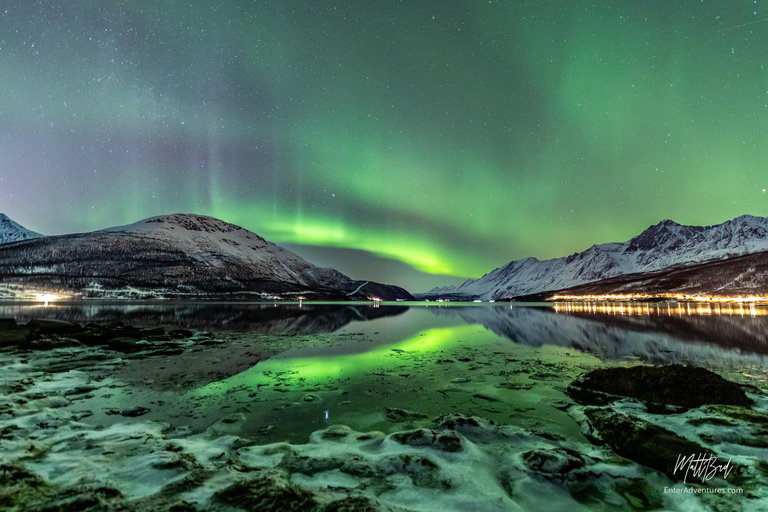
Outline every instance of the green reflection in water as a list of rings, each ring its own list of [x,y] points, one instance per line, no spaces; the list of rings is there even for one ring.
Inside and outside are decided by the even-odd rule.
[[[274,384],[275,378],[281,381],[281,387],[288,389],[293,385],[299,386],[316,385],[332,379],[356,376],[376,371],[384,371],[421,362],[421,356],[456,346],[462,339],[467,339],[478,334],[478,325],[466,325],[457,327],[428,329],[397,343],[376,347],[369,351],[363,353],[300,358],[273,358],[260,363],[254,367],[230,378],[210,384],[198,390],[199,396],[205,396],[222,393],[239,386],[257,386],[265,384]],[[489,332],[483,332],[495,340],[497,336]],[[402,357],[403,353],[411,357]]]

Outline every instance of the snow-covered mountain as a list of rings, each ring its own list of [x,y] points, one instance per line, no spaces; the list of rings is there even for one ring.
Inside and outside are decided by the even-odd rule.
[[[6,284],[22,284],[28,288],[62,291],[100,297],[207,296],[269,297],[274,296],[341,299],[375,297],[383,299],[412,298],[408,292],[398,287],[354,280],[331,268],[321,268],[243,228],[211,217],[187,214],[175,214],[146,219],[134,224],[88,233],[38,238],[0,248],[0,281]]]
[[[0,213],[0,245],[23,240],[42,237],[43,235],[40,234],[27,229],[10,219],[7,215]]]
[[[768,218],[745,215],[720,224],[706,227],[681,225],[670,220],[665,220],[649,228],[627,242],[595,245],[585,251],[560,258],[542,261],[535,258],[516,260],[485,275],[479,279],[467,281],[450,294],[487,299],[495,299],[540,293],[545,291],[565,289],[583,284],[634,273],[652,272],[671,267],[687,265],[759,252],[768,250]]]

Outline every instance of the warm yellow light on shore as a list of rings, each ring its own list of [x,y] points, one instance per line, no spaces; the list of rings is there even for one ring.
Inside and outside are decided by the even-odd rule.
[[[34,294],[37,301],[42,302],[47,307],[49,303],[62,298],[58,295],[46,293],[39,294]]]
[[[726,302],[723,298],[706,303],[692,300],[688,302],[681,301],[676,303],[656,301],[652,302],[644,302],[634,299],[637,303],[627,303],[628,299],[623,294],[621,301],[609,297],[616,297],[607,295],[597,299],[584,300],[580,295],[578,299],[561,300],[553,305],[554,312],[572,314],[576,313],[601,314],[621,316],[716,316],[748,315],[753,317],[762,316],[768,316],[768,301],[761,304],[758,300],[752,303],[751,298],[742,298],[743,302],[750,301],[747,305],[740,303],[731,304]]]
[[[662,293],[657,294],[635,293],[629,293],[625,294],[580,295],[557,295],[547,298],[547,301],[556,301],[594,302],[651,301],[663,300],[672,301],[710,303],[761,303],[768,304],[768,295],[733,296],[707,295],[697,295]]]

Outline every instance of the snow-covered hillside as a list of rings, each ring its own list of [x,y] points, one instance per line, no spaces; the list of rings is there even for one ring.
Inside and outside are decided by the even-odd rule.
[[[649,228],[627,242],[595,245],[585,251],[565,257],[543,261],[533,258],[512,261],[476,280],[469,280],[450,293],[489,299],[494,299],[524,295],[568,288],[582,284],[627,274],[655,271],[678,265],[686,265],[768,250],[768,218],[745,215],[718,225],[704,227],[680,225],[670,220],[665,220]]]
[[[12,220],[4,214],[0,213],[0,245],[23,240],[42,237],[43,235],[32,231],[25,228]]]
[[[20,283],[33,287],[82,293],[86,296],[147,298],[151,296],[207,296],[232,295],[260,297],[285,294],[295,297],[302,295],[312,298],[356,298],[377,297],[382,299],[413,298],[402,288],[354,280],[331,268],[321,268],[243,228],[211,217],[187,214],[175,214],[146,219],[134,224],[88,233],[40,238],[0,248],[0,277],[6,283]]]

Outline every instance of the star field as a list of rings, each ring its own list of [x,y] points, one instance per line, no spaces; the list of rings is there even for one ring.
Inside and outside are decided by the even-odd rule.
[[[307,256],[324,254],[339,270],[368,261],[372,279],[386,280],[417,290],[447,278],[428,279],[417,272],[474,278],[517,257],[559,257],[602,242],[625,240],[664,218],[692,224],[713,224],[744,214],[767,215],[768,153],[768,9],[766,2],[684,1],[680,2],[594,1],[479,2],[403,1],[361,2],[322,1],[39,1],[8,1],[0,15],[0,210],[30,229],[50,234],[97,229],[164,213],[191,212],[210,215],[241,225]],[[388,268],[388,275],[376,275],[375,267]]]

